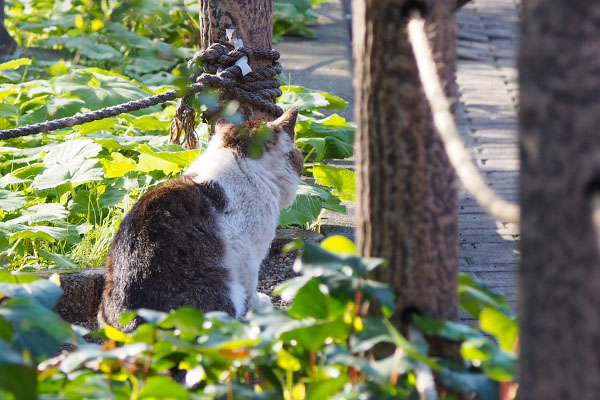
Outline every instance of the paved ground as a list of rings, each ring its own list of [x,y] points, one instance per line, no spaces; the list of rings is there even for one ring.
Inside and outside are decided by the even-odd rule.
[[[505,198],[512,201],[518,201],[517,185],[519,164],[517,146],[517,72],[515,66],[518,5],[514,0],[476,0],[457,13],[458,31],[458,51],[459,57],[457,79],[460,94],[459,127],[475,161],[490,185]],[[463,192],[460,196],[460,212],[459,216],[461,256],[461,270],[470,272],[492,287],[505,294],[515,307],[517,302],[516,272],[519,259],[518,248],[519,230],[517,225],[498,222],[486,215],[470,196]]]
[[[515,49],[518,15],[518,2],[511,0],[476,0],[457,13],[459,58],[457,79],[460,93],[459,127],[476,163],[484,174],[487,182],[506,198],[513,201],[517,201],[518,158],[516,140],[516,106],[517,90],[515,62]],[[329,91],[342,97],[351,103],[349,108],[342,113],[349,121],[353,118],[350,35],[346,17],[348,8],[346,0],[333,0],[322,5],[320,23],[314,30],[319,42],[302,40],[287,40],[276,47],[282,54],[284,70],[292,73],[292,82],[311,88]],[[505,294],[515,307],[517,298],[516,271],[519,258],[518,249],[519,230],[516,225],[497,222],[483,212],[470,196],[461,191],[459,216],[461,257],[461,270],[471,272],[491,287]],[[324,234],[341,233],[353,237],[354,212],[351,206],[349,216],[327,214],[326,224],[323,228]]]

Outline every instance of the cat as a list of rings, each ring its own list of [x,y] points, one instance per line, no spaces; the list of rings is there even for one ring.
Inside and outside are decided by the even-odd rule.
[[[276,120],[266,124],[270,131],[257,121],[247,122],[240,128],[226,122],[218,123],[206,149],[189,167],[182,177],[170,180],[144,194],[123,219],[107,257],[105,283],[98,315],[99,326],[109,325],[128,331],[135,330],[142,320],[137,317],[122,328],[119,322],[120,314],[125,310],[144,308],[167,311],[189,305],[204,311],[223,311],[238,319],[244,316],[250,307],[263,308],[272,306],[269,296],[256,292],[259,268],[274,237],[280,211],[293,203],[303,167],[303,157],[294,144],[294,132],[298,110],[289,110]]]

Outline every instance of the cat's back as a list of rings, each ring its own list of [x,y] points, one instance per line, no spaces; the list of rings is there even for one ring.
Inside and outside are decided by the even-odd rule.
[[[106,280],[100,313],[101,322],[117,326],[118,314],[125,309],[147,308],[165,311],[187,305],[210,311],[217,310],[232,313],[232,308],[227,293],[228,272],[222,263],[224,247],[217,223],[218,216],[226,209],[227,201],[225,193],[217,182],[211,181],[196,183],[193,175],[187,175],[166,182],[144,194],[125,217],[122,222],[106,261]]]

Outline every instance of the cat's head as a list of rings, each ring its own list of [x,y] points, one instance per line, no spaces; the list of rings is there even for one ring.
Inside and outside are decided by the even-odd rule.
[[[303,158],[301,152],[295,147],[294,138],[295,127],[298,114],[297,109],[291,109],[282,114],[279,118],[271,122],[252,121],[246,122],[239,127],[225,122],[217,124],[215,135],[220,138],[222,147],[234,150],[240,158],[246,160],[249,164],[256,165],[264,171],[279,188],[282,208],[291,205],[294,200],[298,182],[303,170]]]

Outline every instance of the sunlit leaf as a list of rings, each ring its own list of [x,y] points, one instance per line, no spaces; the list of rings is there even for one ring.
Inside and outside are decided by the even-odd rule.
[[[20,59],[16,59],[5,62],[0,64],[0,70],[13,69],[19,68],[21,66],[26,65],[30,65],[32,64],[32,60],[28,58],[18,58]]]
[[[328,166],[323,164],[320,164],[313,167],[313,175],[316,181],[320,184],[335,188],[332,193],[344,200],[351,201],[355,201],[355,173],[347,169]]]
[[[12,192],[7,190],[0,189],[0,209],[8,212],[17,210],[23,207],[27,202],[27,198],[17,193]]]

